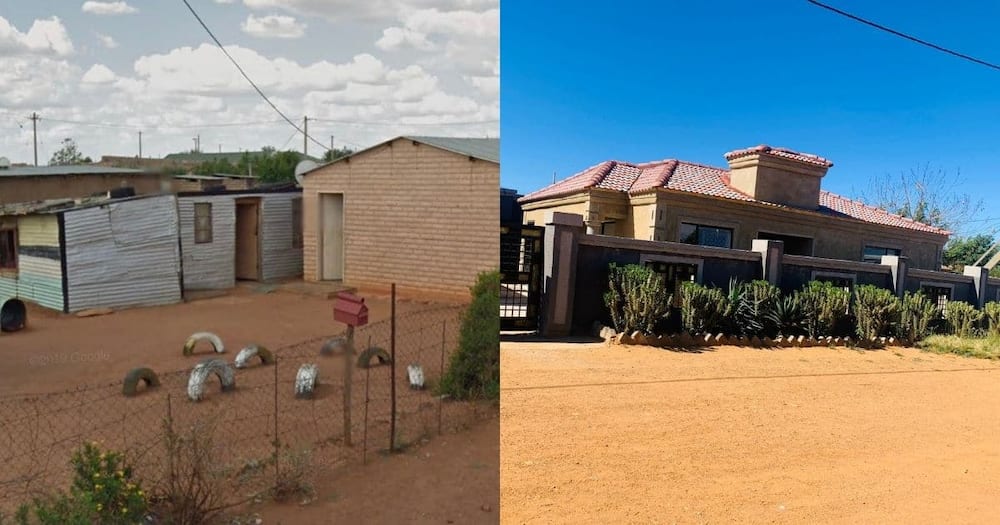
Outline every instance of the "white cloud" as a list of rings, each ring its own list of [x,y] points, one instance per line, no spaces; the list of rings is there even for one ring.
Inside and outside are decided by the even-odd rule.
[[[465,9],[470,10],[489,8],[498,6],[498,0],[369,0],[365,1],[351,0],[243,0],[244,5],[252,9],[262,10],[269,9],[282,9],[292,12],[322,17],[336,21],[348,19],[364,19],[375,20],[395,17],[400,14],[422,9],[437,9],[448,11]]]
[[[116,79],[116,75],[106,66],[102,64],[94,64],[83,76],[81,80],[84,84],[108,84],[114,82]]]
[[[18,54],[27,53],[65,56],[70,54],[75,50],[65,27],[58,17],[54,17],[47,19],[36,19],[26,33],[21,32],[4,18],[0,16],[0,51],[4,54]]]
[[[407,47],[425,51],[429,51],[434,49],[435,45],[427,39],[427,35],[406,28],[396,27],[390,27],[383,30],[383,36],[374,44],[380,49],[389,51]]]
[[[215,3],[220,4],[230,4],[234,3],[235,0],[214,0]]]
[[[124,1],[102,2],[103,1],[88,0],[82,4],[81,10],[84,12],[97,15],[117,15],[138,13],[138,9],[129,5]]]
[[[467,76],[463,78],[481,93],[486,96],[495,98],[499,96],[500,84],[500,78],[496,75],[489,76]]]
[[[295,18],[288,16],[272,15],[257,17],[251,13],[241,25],[242,31],[253,36],[263,38],[301,38],[305,33],[305,24],[299,23]]]
[[[118,47],[118,43],[114,38],[109,35],[97,34],[96,36],[99,41],[105,48],[112,49]]]

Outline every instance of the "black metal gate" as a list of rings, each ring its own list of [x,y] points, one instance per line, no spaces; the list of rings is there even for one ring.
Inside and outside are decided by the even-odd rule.
[[[543,253],[543,236],[544,228],[535,226],[515,225],[501,225],[500,267],[501,279],[500,308],[500,318],[501,330],[537,330],[540,306]]]

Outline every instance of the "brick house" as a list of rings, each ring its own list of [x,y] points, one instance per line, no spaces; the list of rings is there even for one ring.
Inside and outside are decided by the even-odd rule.
[[[879,263],[882,255],[906,256],[913,268],[939,270],[942,250],[951,233],[820,189],[820,183],[833,163],[819,156],[763,145],[727,153],[728,169],[671,159],[644,163],[605,161],[520,199],[526,223],[543,225],[546,212],[557,211],[582,215],[589,232],[645,240],[666,241],[749,250],[754,239],[783,240],[786,254]]]
[[[303,271],[305,281],[341,281],[349,285],[385,291],[394,282],[403,295],[464,299],[479,272],[496,268],[499,249],[499,139],[406,136],[395,138],[306,172],[302,177],[303,199]]]
[[[136,169],[118,168],[92,165],[46,166],[14,166],[4,167],[0,164],[0,204],[16,203],[61,198],[81,198],[124,188],[133,188],[137,194],[157,193],[169,189],[169,179],[158,173]]]

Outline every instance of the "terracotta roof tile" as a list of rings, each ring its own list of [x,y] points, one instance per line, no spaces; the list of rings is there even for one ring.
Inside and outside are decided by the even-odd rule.
[[[731,160],[755,154],[760,154],[781,157],[822,166],[829,168],[833,166],[833,163],[827,159],[816,155],[794,151],[789,149],[773,147],[764,144],[754,147],[731,151],[725,154],[726,160]]]
[[[519,199],[523,203],[572,194],[591,188],[600,188],[628,192],[633,195],[653,191],[659,188],[782,207],[786,206],[757,200],[731,187],[728,169],[671,159],[637,164],[614,161],[607,161],[588,168],[577,174]],[[825,191],[821,191],[819,206],[815,213],[836,217],[854,219],[872,223],[943,235],[949,235],[948,231],[912,220],[860,202]],[[811,155],[808,162],[821,163],[830,161]],[[778,155],[805,155],[780,149]],[[755,148],[738,152],[730,152],[727,157],[733,154],[740,156]],[[768,153],[775,154],[773,147]]]

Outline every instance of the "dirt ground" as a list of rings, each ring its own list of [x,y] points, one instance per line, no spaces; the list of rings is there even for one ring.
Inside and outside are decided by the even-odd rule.
[[[211,431],[219,451],[214,460],[227,469],[256,464],[270,456],[275,438],[290,451],[310,449],[319,500],[308,506],[264,507],[265,523],[325,523],[319,509],[348,517],[346,522],[386,522],[365,516],[408,517],[426,522],[485,523],[498,521],[498,425],[496,412],[468,403],[440,401],[431,390],[407,389],[407,364],[423,364],[426,382],[436,382],[446,353],[457,345],[459,306],[401,300],[397,305],[397,444],[416,447],[409,453],[381,460],[378,454],[388,446],[390,414],[389,366],[354,370],[351,402],[353,447],[344,445],[343,364],[340,358],[318,356],[322,341],[346,328],[332,320],[332,301],[322,296],[245,285],[226,295],[170,306],[125,310],[102,316],[82,318],[30,307],[28,329],[0,337],[0,450],[0,512],[9,510],[32,494],[66,486],[70,474],[66,460],[79,442],[95,440],[104,446],[140,454],[139,472],[153,480],[167,462],[159,446],[167,414],[182,433],[199,421],[215,421]],[[197,331],[215,331],[227,348],[220,357],[230,362],[240,348],[251,343],[263,344],[277,353],[278,365],[254,365],[236,372],[236,390],[222,393],[214,383],[198,404],[186,399],[187,371],[200,360],[218,355],[201,346],[193,357],[181,353],[185,338]],[[357,330],[357,345],[389,348],[389,298],[361,290],[370,309],[370,324]],[[160,374],[162,385],[127,398],[121,394],[121,382],[127,370],[147,365]],[[320,363],[320,384],[311,399],[297,399],[293,394],[297,365],[307,362]],[[244,497],[273,479],[268,468],[241,474],[232,496]],[[398,504],[384,503],[384,489],[397,494]],[[375,461],[366,467],[359,465],[364,450]],[[302,510],[302,518],[292,522],[281,516]]]
[[[377,456],[367,467],[351,469],[338,475],[328,474],[320,478],[315,499],[307,504],[269,504],[254,511],[267,524],[326,524],[330,523],[375,524],[496,524],[499,520],[499,419],[493,418],[465,432],[438,437],[423,445],[394,456]]]
[[[279,290],[264,293],[251,286],[242,286],[223,296],[160,307],[128,309],[102,316],[81,318],[29,305],[27,328],[18,332],[0,334],[0,351],[4,360],[0,370],[0,395],[52,392],[82,385],[121,380],[130,369],[146,365],[158,373],[192,367],[192,357],[184,357],[181,351],[187,337],[195,332],[210,331],[220,336],[230,358],[245,345],[255,343],[274,349],[294,343],[341,332],[345,326],[332,320],[332,301],[322,297]],[[388,317],[390,304],[387,296],[365,294],[371,324]],[[399,313],[427,308],[426,304],[402,301],[397,304]],[[202,358],[211,356],[209,352],[198,355]]]
[[[695,353],[589,343],[504,343],[501,348],[502,384],[501,419],[501,522],[506,523],[980,523],[995,521],[1000,482],[1000,367],[996,362],[896,348],[874,351],[821,348],[762,350],[722,347]]]

